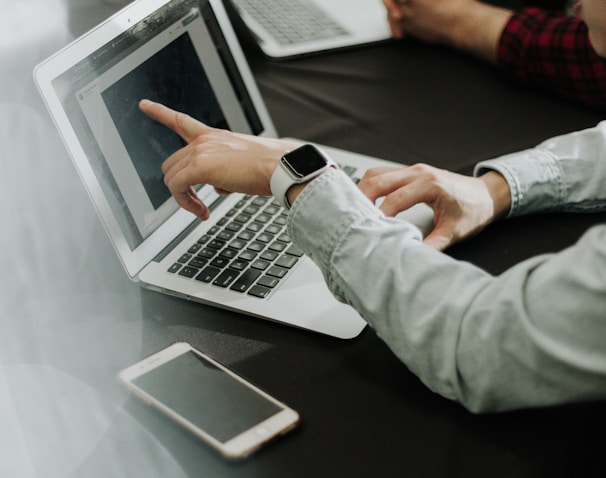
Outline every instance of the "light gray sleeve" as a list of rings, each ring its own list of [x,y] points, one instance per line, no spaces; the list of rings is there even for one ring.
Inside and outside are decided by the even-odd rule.
[[[423,244],[417,230],[407,223],[386,217],[368,201],[343,173],[335,171],[326,174],[311,183],[296,200],[289,216],[289,232],[292,238],[321,268],[328,286],[337,298],[355,307],[391,349],[429,388],[462,404],[474,412],[495,411],[606,397],[606,230],[606,226],[594,228],[575,246],[560,254],[538,257],[520,264],[499,277],[494,277],[471,264],[458,261]]]
[[[511,216],[541,212],[559,211],[576,212],[593,212],[606,210],[606,122],[601,122],[596,127],[552,138],[534,148],[479,163],[475,168],[474,175],[478,176],[489,170],[495,170],[502,174],[508,182],[512,197],[512,204],[509,214]]]

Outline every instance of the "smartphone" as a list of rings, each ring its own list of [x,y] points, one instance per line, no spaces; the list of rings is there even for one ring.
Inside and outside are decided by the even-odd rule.
[[[291,430],[299,423],[300,418],[297,412],[260,389],[218,362],[185,342],[178,342],[119,372],[118,379],[138,397],[167,415],[221,453],[225,458],[238,459],[246,457],[270,440]]]

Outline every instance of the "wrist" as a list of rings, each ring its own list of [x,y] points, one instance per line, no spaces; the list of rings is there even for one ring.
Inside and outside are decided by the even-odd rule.
[[[498,45],[503,31],[513,14],[512,10],[477,1],[469,3],[468,9],[460,10],[452,20],[448,35],[452,46],[458,49],[472,54],[495,64],[497,60]]]
[[[495,171],[489,171],[478,178],[483,181],[489,194],[490,194],[493,204],[493,220],[499,219],[505,216],[509,213],[511,206],[511,192],[508,184],[504,177],[499,173]]]
[[[307,183],[332,167],[336,164],[324,153],[316,146],[312,144],[305,144],[297,148],[284,154],[280,159],[270,179],[270,188],[273,195],[277,201],[283,205],[286,209],[290,209],[292,202],[289,192],[295,186],[302,185]],[[300,188],[296,188],[291,194],[298,195]]]

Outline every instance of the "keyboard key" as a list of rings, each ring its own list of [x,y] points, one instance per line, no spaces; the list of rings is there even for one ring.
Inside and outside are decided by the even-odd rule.
[[[269,294],[271,291],[271,289],[257,285],[255,285],[250,288],[248,294],[254,296],[261,298],[266,298]]]
[[[190,254],[186,254],[188,253],[184,254],[177,260],[181,263],[184,264],[190,261],[192,257],[192,255]]]
[[[273,236],[271,234],[263,233],[262,233],[257,236],[256,240],[264,243],[268,243],[272,241],[273,240]]]
[[[301,257],[305,254],[304,253],[300,248],[293,244],[286,250],[286,254],[297,257]]]
[[[273,217],[269,215],[264,213],[261,213],[255,217],[255,222],[261,223],[262,224],[266,224],[270,222],[272,218]]]
[[[236,249],[230,248],[225,248],[219,253],[220,257],[226,258],[227,259],[231,259],[235,258],[238,252]]]
[[[197,240],[198,244],[203,244],[207,243],[210,239],[211,238],[210,234],[206,234],[202,236]]]
[[[249,262],[253,260],[257,257],[257,254],[255,252],[251,251],[244,251],[237,257],[242,260],[249,261]]]
[[[281,279],[282,278],[287,274],[288,270],[284,268],[277,266],[271,266],[267,272],[268,275]]]
[[[275,260],[279,255],[279,253],[269,250],[265,250],[260,256],[261,259],[271,262]]]
[[[251,215],[246,214],[244,213],[240,213],[233,219],[237,222],[242,224],[246,223],[251,219]]]
[[[243,250],[247,243],[247,241],[240,239],[234,239],[230,244],[229,242],[229,247],[236,250]]]
[[[291,269],[296,263],[298,260],[298,258],[293,256],[283,255],[275,262],[276,266],[278,266],[283,267],[287,269]]]
[[[222,248],[225,244],[226,242],[222,240],[217,239],[213,239],[208,243],[208,247],[214,249],[218,250]]]
[[[260,223],[256,222],[251,222],[253,223],[248,224],[246,228],[246,230],[250,231],[254,233],[259,232],[263,227],[264,226]]]
[[[225,269],[213,282],[213,284],[224,288],[228,287],[238,276],[241,272],[231,269]]]
[[[278,213],[281,209],[279,206],[273,204],[268,206],[267,206],[264,211],[265,213],[270,215],[272,216]]]
[[[250,205],[243,210],[243,212],[251,216],[254,216],[259,211],[259,207]]]
[[[266,227],[265,232],[274,235],[278,234],[282,231],[282,227],[278,225],[274,224],[271,224]]]
[[[204,248],[198,253],[198,257],[199,257],[207,259],[211,259],[216,255],[218,251],[217,249],[209,248]]]
[[[249,269],[242,274],[231,287],[231,289],[240,292],[245,292],[255,281],[260,276],[261,272],[253,269]]]
[[[223,230],[225,231],[222,231],[217,234],[217,238],[224,241],[228,241],[233,238],[234,234],[234,232]]]
[[[200,269],[205,266],[208,262],[207,260],[199,257],[195,257],[190,261],[188,265],[196,268]]]
[[[231,232],[236,233],[240,231],[241,230],[243,225],[240,223],[236,222],[232,222],[226,226],[226,229]]]
[[[227,266],[230,260],[222,257],[216,257],[216,258],[212,260],[211,265],[218,268],[223,268]]]
[[[273,251],[280,252],[284,251],[287,247],[287,244],[282,242],[273,242],[268,248],[268,249]]]
[[[245,230],[245,231],[240,232],[240,234],[238,234],[238,239],[240,239],[244,241],[249,241],[253,239],[255,235],[256,234],[252,231]]]
[[[254,252],[258,252],[262,251],[265,247],[265,243],[264,245],[263,243],[258,241],[254,241],[248,245],[247,249]]]
[[[178,273],[180,275],[185,277],[192,278],[199,272],[199,269],[192,267],[188,266],[184,266]]]
[[[210,266],[208,266],[200,272],[200,273],[195,279],[202,282],[209,283],[220,273],[220,269]]]
[[[233,269],[241,271],[245,269],[249,266],[249,262],[243,260],[237,259],[230,263],[229,267]]]
[[[279,279],[265,275],[259,279],[258,284],[265,287],[272,288],[276,287],[279,283]]]
[[[259,270],[265,270],[272,264],[269,262],[261,259],[257,259],[251,264],[251,268],[253,268]]]
[[[257,196],[253,199],[252,203],[254,206],[258,206],[258,207],[262,206],[266,204],[268,200],[268,197],[262,196]]]

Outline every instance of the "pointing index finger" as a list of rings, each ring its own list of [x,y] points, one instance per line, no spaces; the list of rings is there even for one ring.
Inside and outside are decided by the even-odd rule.
[[[140,101],[139,107],[146,115],[171,129],[184,139],[188,144],[197,137],[207,131],[209,127],[188,115],[171,109],[159,103],[145,99]]]

